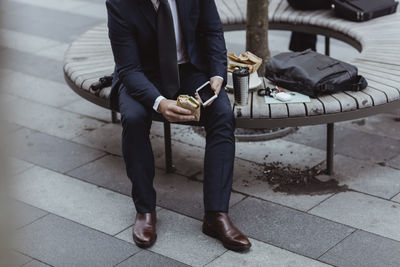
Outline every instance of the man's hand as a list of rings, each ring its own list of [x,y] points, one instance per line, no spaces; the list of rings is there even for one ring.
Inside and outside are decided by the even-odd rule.
[[[194,121],[196,116],[192,115],[191,116],[191,111],[187,109],[177,106],[176,101],[177,100],[162,99],[158,107],[158,111],[161,112],[164,117],[170,122],[181,122]]]
[[[217,76],[213,77],[210,80],[211,89],[218,95],[219,94],[222,87],[223,81],[223,79],[221,77]],[[200,100],[200,98],[198,94],[196,92],[195,97],[199,102]],[[204,107],[209,106],[215,101],[213,100]]]

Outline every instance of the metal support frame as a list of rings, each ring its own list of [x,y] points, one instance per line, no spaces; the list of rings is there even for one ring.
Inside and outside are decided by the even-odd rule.
[[[326,151],[326,165],[327,169],[326,170],[328,175],[333,175],[334,173],[334,123],[328,123],[327,126],[327,130]],[[325,55],[329,56],[330,54],[330,38],[327,36],[325,36]]]
[[[326,165],[327,169],[326,170],[328,175],[333,175],[334,173],[334,123],[329,123],[331,124],[327,124],[327,135],[326,154]]]
[[[164,134],[165,154],[165,163],[166,171],[167,173],[171,173],[175,170],[174,169],[172,162],[172,153],[171,134],[171,126],[169,122],[168,121],[164,121]]]
[[[112,123],[119,123],[118,114],[116,111],[111,111],[111,117]]]

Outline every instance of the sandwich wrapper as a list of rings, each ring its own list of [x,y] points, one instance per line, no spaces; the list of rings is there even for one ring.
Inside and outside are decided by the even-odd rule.
[[[257,70],[259,69],[263,61],[262,59],[252,53],[248,51],[247,52],[237,55],[234,53],[227,53],[228,61],[228,78],[226,87],[229,89],[233,89],[233,82],[232,73],[236,67],[244,68],[248,68],[250,73],[250,80],[249,89],[254,89],[261,85],[262,81],[258,76]]]
[[[195,121],[199,121],[200,119],[200,109],[201,105],[200,104],[195,98],[188,95],[179,95],[177,99],[177,105],[184,108],[188,109],[192,112],[190,113],[195,116]]]
[[[234,53],[229,53],[227,54],[228,60],[228,72],[232,73],[235,69],[235,67],[240,67],[242,68],[247,67],[249,70],[250,74],[257,72],[262,63],[262,59],[252,53],[248,51],[244,53],[243,53],[238,56]]]

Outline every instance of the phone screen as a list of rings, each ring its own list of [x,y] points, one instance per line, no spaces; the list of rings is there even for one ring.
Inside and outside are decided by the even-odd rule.
[[[211,85],[209,84],[208,84],[202,88],[198,92],[199,96],[203,103],[207,102],[207,101],[215,95],[215,92],[211,89]]]

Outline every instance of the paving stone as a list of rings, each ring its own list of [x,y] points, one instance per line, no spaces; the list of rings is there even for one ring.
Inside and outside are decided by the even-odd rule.
[[[366,160],[378,163],[387,161],[398,155],[400,152],[400,140],[396,140],[391,138],[385,137],[348,128],[339,126],[335,128],[335,153],[359,159]],[[325,124],[320,126],[313,126],[301,127],[300,130],[295,133],[283,138],[283,139],[313,147],[323,149],[325,150],[326,144],[326,128]]]
[[[59,11],[53,9],[24,4],[13,1],[2,1],[7,3],[7,7],[3,5],[3,8],[7,8],[8,12],[2,12],[2,27],[6,29],[29,34],[62,42],[70,42],[90,28],[103,22],[103,19],[93,18],[86,16],[76,15],[72,13]],[[18,18],[25,18],[22,21],[17,19]]]
[[[322,263],[296,254],[280,248],[275,247],[265,243],[252,239],[250,239],[252,246],[249,252],[245,253],[239,253],[228,251],[206,266],[213,267],[218,267],[245,266],[255,266],[282,267],[288,267],[292,266],[301,267],[324,266],[329,266]]]
[[[400,122],[395,120],[398,116],[391,114],[378,114],[378,115],[367,117],[359,120],[351,121],[340,123],[340,125],[346,127],[361,131],[368,133],[374,133],[372,134],[388,137],[395,139],[400,140],[400,134],[399,136],[400,128]]]
[[[5,107],[9,112],[13,114],[12,118],[5,118],[12,122],[31,129],[39,131],[65,139],[71,139],[75,137],[92,131],[104,125],[104,123],[97,120],[84,117],[80,115],[61,110],[56,108],[22,99],[19,99],[5,106]]]
[[[64,175],[38,167],[34,167],[29,170],[14,177],[13,182],[13,191],[16,199],[55,214],[109,234],[114,235],[133,224],[133,219],[135,215],[134,206],[131,198]]]
[[[400,266],[400,243],[386,238],[359,230],[358,230],[321,257],[320,260],[336,266],[351,267],[360,267],[358,266],[371,267],[376,266],[395,267]]]
[[[107,122],[111,122],[111,111],[109,110],[94,104],[84,99],[80,99],[63,107],[63,109],[76,113],[86,116],[101,120]]]
[[[256,178],[263,176],[264,169],[262,165],[242,160],[236,159],[235,163],[234,178],[233,189],[238,192],[253,196],[299,210],[305,211],[310,209],[331,195],[332,194],[318,195],[291,195],[279,192],[274,192],[273,188],[268,184],[269,183]]]
[[[28,0],[13,0],[13,1],[24,4],[33,5],[39,7],[44,8],[66,12],[72,9],[76,9],[83,5],[85,3],[81,1],[69,0],[59,0],[56,4],[54,1],[48,0],[34,0],[36,1]]]
[[[73,141],[82,144],[117,155],[122,156],[122,148],[121,141],[122,129],[121,125],[117,124],[112,124],[110,123],[96,128],[91,131],[87,131],[81,135],[76,137],[71,140]]]
[[[123,194],[129,196],[131,195],[131,182],[127,176],[124,162],[122,158],[118,156],[109,155],[87,164],[68,173],[69,175],[96,185],[101,186],[106,188]]]
[[[400,229],[398,226],[400,219],[400,204],[355,192],[344,192],[336,195],[323,202],[318,206],[312,209],[309,213],[331,220],[373,233],[400,241]]]
[[[20,129],[21,129],[22,126],[19,125],[14,123],[3,120],[0,120],[0,130],[3,136],[7,133],[12,133]]]
[[[14,175],[24,171],[33,166],[35,166],[34,165],[28,162],[14,158],[9,158],[8,165],[12,175]]]
[[[390,199],[400,191],[400,171],[389,167],[385,167],[378,165],[340,155],[335,155],[335,174],[332,178],[336,179],[340,184],[347,185],[351,189],[384,198]]]
[[[23,228],[16,233],[16,239],[18,250],[35,258],[54,266],[112,266],[120,262],[139,251],[137,247],[133,245],[65,219],[54,215],[49,215]]]
[[[317,205],[319,203],[327,198],[333,194],[317,195],[291,195],[284,193],[278,192],[274,192],[272,187],[266,182],[259,180],[253,180],[247,183],[235,183],[233,187],[236,191],[252,196],[266,200],[289,207],[295,209],[302,211],[306,211]]]
[[[189,266],[187,265],[182,263],[161,255],[149,251],[143,250],[128,259],[120,264],[116,265],[119,267],[161,267],[165,266],[172,267],[180,267]]]
[[[157,205],[164,207],[195,218],[202,219],[203,215],[203,184],[198,181],[194,181],[177,174],[166,174],[164,170],[156,168],[156,173],[154,183],[157,193]],[[131,195],[131,183],[126,174],[123,158],[110,155],[88,164],[81,167],[67,174],[89,182],[129,196]],[[244,196],[236,193],[232,193],[231,198],[231,205],[233,205],[242,199]]]
[[[177,138],[181,136],[181,132],[186,129],[192,128],[191,126],[183,125],[172,123],[171,125],[170,123],[171,131],[171,137],[178,137],[174,140],[178,140],[179,139]],[[151,130],[151,134],[154,135],[161,137],[165,136],[164,135],[164,124],[163,122],[153,121],[152,123]]]
[[[273,140],[264,142],[242,142],[236,143],[236,156],[240,158],[259,163],[269,163],[278,162],[284,165],[289,165],[299,168],[310,168],[319,164],[325,159],[325,152],[321,150],[280,139]]]
[[[53,46],[49,48],[41,50],[40,50],[34,54],[38,56],[47,58],[52,59],[58,61],[63,61],[64,59],[64,55],[67,50],[69,46],[69,44],[62,44],[54,46]]]
[[[202,220],[204,212],[203,199],[203,185],[201,182],[189,180],[185,177],[175,174],[167,174],[162,170],[156,169],[156,175],[154,183],[157,193],[157,205],[177,212],[183,214]],[[234,205],[243,199],[243,195],[236,193],[231,193],[230,206]]]
[[[253,238],[302,255],[316,259],[329,249],[351,233],[354,229],[341,224],[336,223],[314,216],[287,208],[268,202],[252,198],[248,198],[235,205],[231,210],[232,221],[246,234]]]
[[[4,86],[4,90],[10,94],[30,100],[56,107],[60,107],[70,103],[79,99],[80,97],[74,92],[65,83],[59,83],[18,72],[6,69],[0,69],[0,77]]]
[[[400,171],[400,155],[399,155],[388,162],[388,165],[396,169],[399,169]]]
[[[201,231],[201,222],[197,220],[166,210],[161,210],[157,215],[157,241],[149,250],[176,260],[189,265],[197,266],[201,266],[209,262],[226,251],[220,243],[220,242],[203,234]],[[132,241],[132,228],[130,228],[116,236],[131,243]]]
[[[32,260],[34,261],[31,261],[25,265],[23,266],[26,267],[47,267],[51,265],[49,265],[44,263],[36,260]]]
[[[7,255],[4,255],[2,249],[2,257],[0,257],[0,266],[5,267],[14,267],[14,266],[18,267],[23,265],[33,260],[29,257],[17,252],[12,250],[13,251],[8,252]]]
[[[22,129],[14,134],[13,141],[13,153],[15,157],[59,172],[65,172],[105,155],[106,153],[96,150],[62,139],[38,132],[27,129]]]
[[[13,211],[13,216],[15,216],[15,218],[13,221],[14,227],[17,229],[29,224],[42,217],[48,214],[48,213],[42,210],[22,202],[18,201],[13,201],[11,204],[11,208]]]
[[[0,29],[0,44],[4,47],[12,48],[24,52],[31,53],[35,52],[39,50],[48,48],[52,46],[58,45],[61,43],[50,39],[43,38],[33,35],[4,29]]]
[[[6,48],[0,51],[0,56],[7,64],[7,68],[14,71],[20,72],[44,79],[47,79],[52,81],[61,83],[65,81],[63,76],[63,72],[61,71],[63,67],[62,61],[59,61],[35,55],[31,53],[22,52],[11,48]]]
[[[18,98],[8,93],[2,92],[5,90],[2,90],[1,94],[0,92],[0,105],[2,106],[8,103],[9,102],[11,102],[17,100]]]
[[[175,141],[172,141],[172,157],[173,165],[175,168],[175,172],[188,177],[192,177],[197,174],[202,173],[204,164],[204,149],[198,147]],[[164,138],[154,136],[152,139],[152,143],[153,151],[155,154],[155,164],[157,168],[165,169]]]
[[[400,192],[399,194],[395,196],[392,200],[400,203]]]
[[[202,148],[205,148],[206,142],[205,138],[194,131],[194,127],[188,126],[180,125],[180,128],[176,128],[176,133],[172,135],[172,139],[178,141],[192,145]]]

